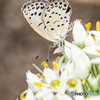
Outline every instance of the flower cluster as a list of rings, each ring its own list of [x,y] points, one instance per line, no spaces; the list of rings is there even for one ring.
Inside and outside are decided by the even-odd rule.
[[[90,32],[91,23],[88,23],[85,25],[86,29],[83,27],[80,21],[81,20],[76,20],[74,23],[72,34],[73,34],[73,39],[72,43],[68,42],[69,41],[64,40],[64,45],[62,46],[58,46],[54,52],[54,54],[57,53],[62,53],[62,57],[58,56],[52,64],[54,66],[51,68],[48,67],[50,66],[46,63],[48,62],[42,62],[41,66],[45,66],[44,67],[43,71],[41,70],[34,64],[33,65],[39,72],[39,73],[35,75],[29,71],[26,74],[26,81],[28,85],[28,89],[21,94],[20,97],[21,100],[95,100],[100,100],[100,56],[100,22],[97,22],[96,25],[96,30],[91,30]],[[88,95],[71,95],[71,92],[78,93],[87,93]],[[90,95],[88,94],[91,93],[95,93],[98,95]]]

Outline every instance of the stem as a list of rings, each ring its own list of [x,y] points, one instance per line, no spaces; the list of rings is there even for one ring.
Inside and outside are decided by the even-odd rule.
[[[95,78],[97,77],[97,72],[96,67],[93,63],[93,70]]]
[[[95,90],[91,85],[87,79],[86,80],[86,81],[92,92],[95,92]]]
[[[99,87],[98,95],[100,95],[100,89]]]
[[[100,74],[100,64],[98,67],[97,65],[97,69],[99,76]]]
[[[83,87],[83,91],[86,92],[88,91],[86,85],[87,84],[82,85]]]

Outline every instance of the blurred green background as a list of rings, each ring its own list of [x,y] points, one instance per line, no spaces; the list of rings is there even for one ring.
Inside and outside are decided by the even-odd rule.
[[[49,42],[40,36],[35,32],[33,30],[28,24],[24,18],[20,10],[22,6],[27,0],[0,0],[0,100],[14,100],[19,97],[20,93],[27,89],[26,78],[26,74],[27,70],[32,70],[30,71],[36,74],[37,72],[32,65],[32,63],[34,63],[42,69],[41,64],[42,61],[46,60],[48,49],[48,47],[45,48],[45,49],[37,60],[35,58],[41,51]],[[71,18],[71,21],[74,21],[76,19],[80,19],[82,20],[82,24],[84,25],[89,22],[93,23],[91,29],[95,29],[95,25],[96,21],[100,21],[100,0],[69,0],[70,5],[71,5],[73,10]],[[53,50],[52,48],[50,55],[49,64],[52,68],[52,61],[55,59],[56,55],[53,55]],[[71,41],[72,40],[71,36],[73,35],[71,34],[70,33],[68,38],[67,36],[67,40]]]

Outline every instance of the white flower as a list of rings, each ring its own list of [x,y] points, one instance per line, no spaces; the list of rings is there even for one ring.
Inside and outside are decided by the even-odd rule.
[[[86,48],[87,46],[91,46],[94,45],[95,42],[92,36],[91,35],[90,33],[86,39],[85,44]]]
[[[88,80],[91,85],[95,90],[96,92],[98,90],[99,86],[98,82],[99,78],[99,74],[96,79],[94,76],[92,79],[91,74],[88,79]]]
[[[76,75],[81,79],[86,79],[89,74],[89,69],[86,63],[85,64],[85,60],[81,59],[76,63],[75,67]]]
[[[85,43],[87,36],[86,30],[85,30],[80,21],[81,20],[76,20],[74,24],[73,31],[73,33],[74,43],[81,48],[83,48],[85,45]]]
[[[93,45],[93,46],[86,47],[83,49],[84,53],[85,51],[87,55],[91,58],[93,58],[100,57],[100,46]]]
[[[26,96],[23,98],[20,99],[25,100],[36,100],[33,92],[29,87],[28,90],[23,93],[24,95],[26,92]]]
[[[39,77],[32,73],[28,70],[28,72],[26,74],[26,79],[27,77],[26,83],[27,81],[28,87],[30,87],[31,88],[33,92],[38,92],[40,89],[41,88],[33,83],[36,82],[40,82],[41,84],[41,81]]]
[[[88,31],[88,33],[94,35],[95,39],[95,44],[98,46],[100,46],[100,31],[99,31],[91,30],[93,31]]]
[[[68,58],[69,56],[70,61],[71,59],[75,67],[75,71],[78,77],[82,79],[86,79],[89,73],[89,69],[91,65],[90,60],[88,57],[81,49],[74,45],[69,43],[70,42],[65,41],[65,53]]]
[[[100,64],[100,57],[95,58],[91,59],[91,63],[96,64]]]
[[[73,100],[71,97],[65,94],[64,95],[62,94],[58,94],[60,93],[56,94],[57,100]]]
[[[39,99],[41,98],[43,100],[53,100],[54,98],[53,92],[51,92],[51,90],[47,88],[43,88],[42,90],[38,92],[35,96],[38,100]]]

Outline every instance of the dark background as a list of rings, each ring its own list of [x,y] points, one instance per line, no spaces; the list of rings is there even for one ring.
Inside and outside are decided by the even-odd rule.
[[[24,18],[21,12],[21,6],[28,0],[0,0],[0,100],[14,100],[19,97],[19,96],[23,91],[27,89],[26,78],[26,74],[27,70],[32,70],[30,71],[36,74],[37,72],[32,65],[32,63],[34,63],[42,69],[41,64],[42,61],[46,60],[48,49],[48,47],[45,49],[37,60],[35,58],[41,51],[49,41],[46,40],[33,31],[33,30],[28,24]],[[84,25],[89,22],[93,23],[92,24],[92,28],[90,29],[95,29],[95,25],[96,21],[100,21],[100,0],[69,0],[70,5],[72,6],[73,12],[71,17],[71,21],[73,21],[76,19],[82,19],[82,24]],[[50,67],[52,67],[52,62],[55,58],[56,56],[52,54],[53,52],[53,50],[51,50],[49,62]],[[72,40],[72,38],[68,37],[67,36],[67,40]]]

